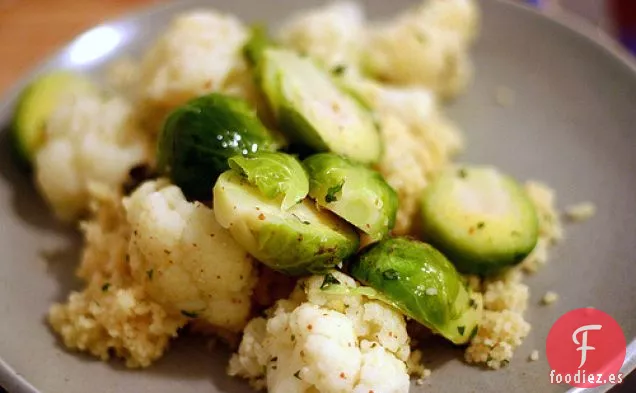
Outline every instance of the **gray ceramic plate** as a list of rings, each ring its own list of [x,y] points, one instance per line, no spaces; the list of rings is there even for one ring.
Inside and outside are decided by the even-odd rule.
[[[534,327],[509,368],[495,373],[462,365],[460,352],[429,350],[434,375],[425,391],[446,392],[547,392],[567,390],[564,386],[548,385],[548,366],[544,355],[539,362],[526,363],[527,355],[535,348],[544,354],[545,338],[552,323],[563,313],[576,307],[595,306],[613,315],[622,326],[629,341],[636,336],[636,286],[634,279],[636,216],[636,154],[636,76],[635,67],[608,42],[541,16],[523,8],[494,0],[484,2],[484,31],[474,50],[478,76],[471,90],[452,107],[452,115],[463,127],[469,140],[466,160],[496,164],[522,178],[540,178],[557,188],[560,206],[589,199],[598,205],[598,215],[588,222],[567,229],[568,240],[554,251],[550,265],[528,280],[532,288],[531,303],[535,305],[547,290],[557,290],[561,299],[552,307],[531,307],[527,314]],[[119,363],[105,364],[84,356],[65,352],[43,320],[50,303],[62,299],[77,284],[72,278],[79,251],[77,240],[69,231],[55,224],[25,177],[16,170],[9,158],[6,132],[1,134],[0,175],[0,383],[13,393],[38,392],[248,392],[246,385],[223,375],[228,354],[209,355],[201,341],[188,339],[178,340],[166,356],[153,367],[141,372],[126,371]],[[276,21],[293,10],[313,5],[318,1],[274,0],[261,3],[249,0],[188,0],[151,9],[89,31],[42,65],[37,72],[55,67],[68,67],[99,75],[105,63],[122,54],[138,54],[176,12],[197,6],[214,5],[249,20]],[[375,0],[366,2],[372,17],[384,17],[408,6],[413,2]],[[500,85],[516,91],[516,104],[506,109],[496,104],[493,96]],[[0,125],[7,126],[19,85],[0,104]],[[42,251],[50,255],[45,260]]]

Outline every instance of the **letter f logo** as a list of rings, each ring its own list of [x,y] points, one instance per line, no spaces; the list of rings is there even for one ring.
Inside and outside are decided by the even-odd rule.
[[[586,360],[586,355],[588,350],[595,350],[595,347],[589,346],[587,345],[588,331],[591,330],[601,330],[602,325],[599,324],[595,325],[588,325],[582,326],[575,330],[572,335],[572,339],[575,344],[580,345],[577,349],[577,351],[581,351],[581,361],[578,367],[579,369],[585,364]],[[582,333],[582,338],[581,342],[577,339],[578,333]]]

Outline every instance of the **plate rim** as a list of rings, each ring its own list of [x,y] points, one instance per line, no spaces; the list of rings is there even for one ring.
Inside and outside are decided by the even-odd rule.
[[[532,14],[537,18],[547,20],[578,35],[624,66],[636,77],[636,57],[605,31],[595,27],[583,18],[572,13],[561,12],[557,13],[548,13],[526,4],[515,2],[511,0],[490,0],[508,7],[512,7],[524,12]],[[0,112],[9,112],[20,92],[35,76],[39,74],[48,62],[59,57],[84,35],[100,27],[118,25],[129,23],[140,17],[148,17],[156,13],[167,12],[184,2],[169,1],[137,7],[116,17],[107,19],[82,31],[44,57],[27,71],[0,96]],[[44,393],[35,387],[9,364],[0,353],[0,387],[10,389],[9,393]],[[627,346],[626,357],[621,371],[625,377],[636,370],[636,337]],[[604,385],[596,388],[570,388],[564,393],[606,393],[615,386]],[[191,8],[214,8],[213,3],[205,6],[198,5]],[[185,2],[193,2],[198,0],[186,0]],[[479,4],[485,0],[477,0]]]

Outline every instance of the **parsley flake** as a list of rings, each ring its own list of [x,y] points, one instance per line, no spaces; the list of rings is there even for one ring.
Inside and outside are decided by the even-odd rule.
[[[330,273],[327,273],[321,285],[320,289],[324,289],[330,286],[331,285],[338,285],[342,283],[337,279]]]

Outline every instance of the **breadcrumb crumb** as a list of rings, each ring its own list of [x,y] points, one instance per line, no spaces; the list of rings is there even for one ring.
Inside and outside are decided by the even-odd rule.
[[[539,223],[539,239],[535,249],[531,252],[521,264],[522,269],[529,273],[534,273],[547,262],[548,256],[548,248],[563,239],[563,227],[557,210],[555,206],[556,200],[554,191],[544,184],[539,182],[530,181],[525,184],[525,189],[534,205],[538,215]]]
[[[504,86],[498,86],[495,91],[495,99],[496,103],[502,107],[510,107],[514,106],[516,98],[515,91],[508,87]]]
[[[591,218],[595,215],[596,211],[596,207],[593,203],[589,202],[584,202],[569,206],[565,209],[565,214],[568,219],[573,222],[582,222],[587,220]]]
[[[558,294],[552,291],[549,291],[542,297],[541,302],[544,305],[548,305],[552,304],[558,300]]]
[[[536,350],[533,350],[529,356],[529,361],[535,361],[539,360],[539,351],[535,349]]]
[[[421,384],[420,382],[427,378],[431,375],[431,370],[427,369],[424,365],[422,359],[423,355],[422,351],[418,349],[411,352],[411,353],[406,363],[408,372],[411,377],[416,379],[416,383]]]
[[[522,341],[528,334],[531,327],[523,318],[521,314],[507,310],[501,311],[495,311],[485,310],[482,322],[475,337],[472,340],[465,353],[465,360],[469,363],[473,363],[484,364],[493,369],[498,369],[507,365],[512,358],[514,349],[521,345]]]
[[[508,310],[521,313],[527,308],[529,293],[529,287],[521,282],[522,276],[520,270],[514,269],[502,276],[485,280],[483,284],[484,286],[483,300],[485,308],[494,311],[501,311]]]

